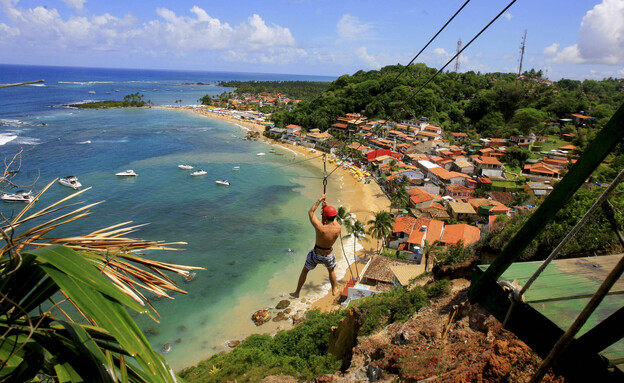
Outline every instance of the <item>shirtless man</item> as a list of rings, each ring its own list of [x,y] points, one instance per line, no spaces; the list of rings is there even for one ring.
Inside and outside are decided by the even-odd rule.
[[[289,294],[294,298],[298,298],[302,287],[306,280],[308,272],[316,267],[317,264],[322,263],[328,269],[330,282],[332,289],[332,295],[336,295],[336,278],[334,270],[336,263],[336,258],[332,251],[332,247],[338,237],[341,233],[341,227],[335,219],[337,215],[337,210],[332,206],[326,204],[326,194],[323,194],[319,200],[308,210],[310,221],[316,232],[316,240],[314,248],[308,253],[305,264],[300,275],[297,286],[296,291]],[[321,202],[323,206],[322,211],[322,222],[316,217],[315,212]]]

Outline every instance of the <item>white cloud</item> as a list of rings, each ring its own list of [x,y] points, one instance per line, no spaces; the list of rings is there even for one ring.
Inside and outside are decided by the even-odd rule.
[[[582,21],[579,32],[579,39],[577,43],[571,46],[565,47],[553,60],[559,63],[583,63],[617,65],[624,63],[624,1],[620,0],[604,0],[601,4],[596,5],[593,9],[587,12]]]
[[[67,4],[70,7],[74,8],[78,10],[82,10],[85,2],[87,1],[85,0],[63,0],[63,2]]]
[[[512,18],[513,17],[511,13],[507,12],[504,15],[503,13],[503,17],[507,19],[507,20],[511,20]]]
[[[132,15],[127,15],[121,18],[108,14],[63,18],[56,9],[49,9],[40,6],[32,9],[17,8],[15,0],[0,0],[10,21],[6,24],[0,25],[0,40],[15,46],[27,46],[44,50],[55,50],[58,54],[64,51],[87,55],[89,51],[122,51],[128,54],[144,53],[153,56],[165,56],[171,54],[179,56],[197,52],[219,51],[224,52],[232,51],[258,62],[268,62],[280,60],[288,60],[305,55],[301,51],[294,49],[296,42],[289,29],[275,24],[269,26],[259,15],[254,14],[235,27],[209,15],[205,10],[196,6],[190,9],[190,16],[178,15],[173,11],[166,8],[156,8],[157,19],[141,23]],[[85,4],[82,0],[71,0],[72,4]]]
[[[382,67],[374,56],[368,54],[367,49],[367,48],[363,46],[359,48],[355,51],[355,52],[358,58],[370,68],[379,69]]]
[[[544,48],[543,50],[543,54],[547,56],[551,57],[556,55],[559,47],[561,45],[558,43],[554,43],[549,46]]]
[[[337,25],[337,33],[340,40],[348,41],[352,41],[359,40],[370,37],[373,27],[373,23],[365,23],[361,21],[358,17],[347,14],[345,14],[340,20]]]
[[[443,48],[435,48],[433,51],[434,54],[439,58],[444,58],[448,59],[451,55]]]

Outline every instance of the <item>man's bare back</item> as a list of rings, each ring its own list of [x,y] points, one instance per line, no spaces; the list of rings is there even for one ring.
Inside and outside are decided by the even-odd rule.
[[[333,254],[333,246],[335,242],[341,234],[341,226],[336,220],[337,212],[335,208],[327,205],[325,201],[326,196],[324,193],[319,200],[308,210],[310,222],[315,229],[316,236],[314,248],[308,255],[304,266],[300,275],[296,291],[289,294],[295,298],[299,297],[300,291],[307,277],[307,273],[311,270],[315,268],[317,263],[322,263],[328,268],[330,283],[332,287],[332,295],[336,295],[336,279],[334,271],[336,263],[335,257]],[[323,205],[323,223],[317,218],[315,212],[321,202]]]

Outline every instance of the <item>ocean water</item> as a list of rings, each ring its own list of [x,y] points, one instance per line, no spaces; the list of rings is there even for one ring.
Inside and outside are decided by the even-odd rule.
[[[305,255],[313,243],[313,231],[307,219],[307,210],[322,188],[319,171],[288,150],[276,147],[276,153],[270,153],[268,142],[242,140],[247,131],[237,125],[182,112],[159,109],[78,110],[63,105],[90,100],[122,99],[125,94],[141,92],[156,105],[195,104],[204,94],[219,94],[225,89],[210,85],[189,85],[198,82],[213,84],[219,80],[333,80],[325,77],[231,73],[124,70],[0,65],[0,84],[45,79],[45,84],[0,89],[0,153],[3,159],[25,149],[17,182],[37,192],[56,177],[74,175],[89,190],[78,198],[86,203],[106,201],[92,209],[92,216],[58,229],[57,235],[85,233],[121,222],[150,223],[133,236],[153,240],[189,242],[183,252],[151,252],[145,256],[167,262],[205,267],[192,282],[175,279],[188,294],[174,294],[175,300],[162,299],[153,302],[161,317],[159,324],[138,314],[135,318],[157,351],[166,343],[172,343],[172,350],[165,356],[175,370],[185,367],[223,349],[227,339],[240,339],[256,330],[250,320],[252,311],[273,305],[293,289]],[[50,188],[35,205],[42,208],[74,191],[57,183]],[[193,177],[176,166],[187,162],[209,172],[205,176]],[[0,203],[0,212],[6,216],[13,214],[23,205]],[[140,176],[133,178],[117,178],[114,173],[133,168]],[[325,286],[307,285],[307,292],[323,293]],[[214,180],[229,179],[231,187],[217,185]],[[279,325],[270,323],[268,329],[276,330]]]

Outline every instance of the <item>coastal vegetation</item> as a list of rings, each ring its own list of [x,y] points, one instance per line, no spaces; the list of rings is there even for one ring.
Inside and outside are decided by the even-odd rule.
[[[0,249],[0,329],[2,333],[0,381],[84,381],[175,382],[176,378],[163,357],[154,350],[131,316],[130,312],[142,313],[156,320],[157,315],[145,297],[145,293],[168,297],[168,292],[182,292],[165,273],[185,274],[196,268],[153,261],[133,254],[135,250],[176,250],[170,246],[184,243],[165,243],[125,238],[139,226],[115,225],[87,234],[68,237],[45,238],[54,228],[89,216],[89,209],[99,203],[79,207],[66,203],[89,189],[77,192],[38,211],[33,203],[56,181],[52,181],[21,210],[11,217],[3,217],[0,230],[4,243]],[[15,186],[13,179],[16,173],[12,168],[20,161],[14,157],[5,170],[0,185],[2,190]]]
[[[268,375],[280,374],[293,376],[300,380],[306,381],[314,379],[318,375],[333,373],[340,368],[341,362],[329,353],[331,329],[346,317],[348,309],[344,309],[322,314],[317,310],[307,312],[305,320],[293,329],[278,332],[274,337],[267,335],[252,335],[228,353],[217,354],[193,367],[188,368],[180,372],[180,376],[188,382],[211,382],[236,381],[258,382]],[[394,322],[405,322],[413,313],[426,306],[430,300],[448,293],[450,286],[448,281],[442,280],[409,289],[396,289],[386,293],[376,294],[353,302],[349,308],[358,307],[362,314],[361,335],[367,335],[380,328]]]
[[[141,107],[152,104],[151,100],[144,101],[144,95],[137,92],[124,96],[123,101],[117,101],[113,100],[103,101],[90,102],[70,105],[70,106],[82,109],[96,109],[113,108],[136,107]]]

